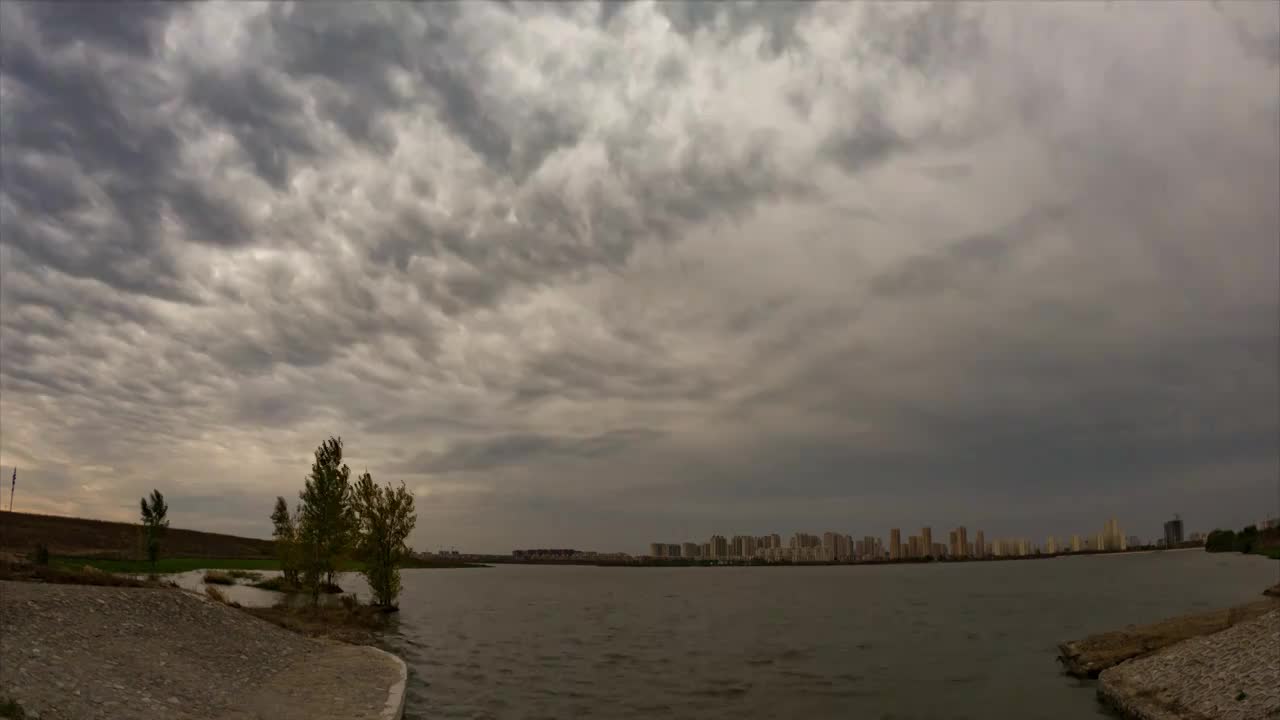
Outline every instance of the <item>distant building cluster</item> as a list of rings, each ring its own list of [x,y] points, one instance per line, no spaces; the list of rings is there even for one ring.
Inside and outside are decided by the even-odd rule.
[[[946,542],[934,542],[932,528],[926,527],[904,539],[900,528],[891,529],[887,545],[878,537],[868,535],[861,538],[833,531],[824,532],[820,535],[797,532],[785,541],[779,534],[759,535],[711,536],[707,542],[650,543],[648,556],[657,559],[787,562],[856,562],[901,561],[924,559],[981,559],[997,557],[1016,557],[1077,552],[1120,551],[1139,544],[1136,536],[1124,537],[1115,518],[1106,522],[1102,531],[1090,536],[1073,535],[1070,539],[1049,536],[1044,546],[1036,546],[1026,538],[999,538],[988,541],[980,529],[970,538],[968,528],[961,526],[949,531]]]
[[[604,553],[563,548],[555,548],[551,549],[520,549],[512,551],[512,557],[517,560],[538,561],[629,561],[633,559],[630,555],[623,553]]]

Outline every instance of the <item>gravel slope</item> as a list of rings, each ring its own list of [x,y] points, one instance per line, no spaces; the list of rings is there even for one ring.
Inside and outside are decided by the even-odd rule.
[[[0,695],[10,695],[42,720],[147,719],[205,720],[215,718],[378,718],[399,671],[386,657],[369,649],[309,639],[262,621],[243,612],[179,590],[97,587],[0,581]]]

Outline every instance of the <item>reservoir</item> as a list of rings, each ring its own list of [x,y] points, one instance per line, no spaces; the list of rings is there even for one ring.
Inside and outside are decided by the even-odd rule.
[[[686,568],[602,568],[579,566],[499,566],[489,569],[405,570],[400,616],[386,643],[411,666],[406,718],[686,718],[1071,719],[1106,716],[1095,699],[1095,683],[1063,676],[1055,658],[1057,642],[1192,611],[1217,608],[1257,599],[1265,587],[1276,582],[1280,563],[1260,557],[1195,550],[1021,561],[915,565]],[[343,578],[344,587],[356,587],[356,577]]]

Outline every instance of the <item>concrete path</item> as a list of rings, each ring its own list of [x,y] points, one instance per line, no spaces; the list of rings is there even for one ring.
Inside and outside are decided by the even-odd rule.
[[[39,720],[151,719],[202,720],[338,720],[398,720],[403,710],[405,666],[398,658],[376,649],[310,639],[258,619],[246,613],[179,590],[97,587],[0,581],[0,695],[11,696]]]

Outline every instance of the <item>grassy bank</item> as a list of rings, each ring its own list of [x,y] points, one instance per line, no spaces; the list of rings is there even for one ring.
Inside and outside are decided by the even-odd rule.
[[[220,570],[279,570],[279,562],[273,559],[259,558],[162,558],[153,566],[145,560],[126,560],[103,558],[66,557],[55,557],[50,559],[52,565],[71,568],[92,567],[107,572],[141,574],[153,573],[164,574],[213,569]]]
[[[162,558],[153,566],[145,560],[131,560],[85,557],[55,557],[50,559],[52,565],[67,568],[82,568],[86,566],[113,573],[148,574],[153,573],[162,574],[187,572],[197,570],[227,570],[262,571],[281,570],[279,560],[267,558],[213,558],[191,557]],[[404,569],[425,568],[487,567],[479,564],[456,561],[424,561],[414,560],[401,565]],[[358,571],[363,569],[363,563],[355,561],[344,561],[339,563],[339,571]]]

